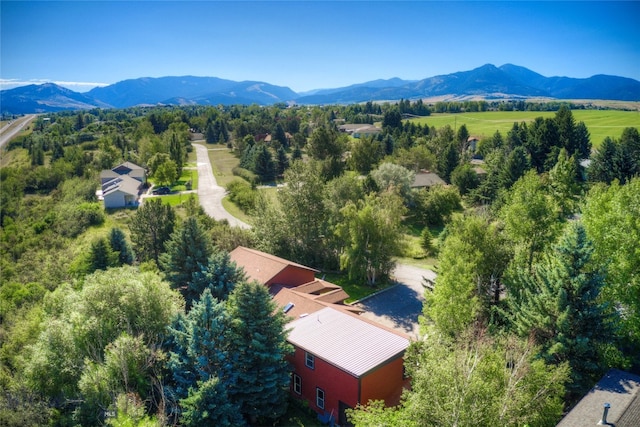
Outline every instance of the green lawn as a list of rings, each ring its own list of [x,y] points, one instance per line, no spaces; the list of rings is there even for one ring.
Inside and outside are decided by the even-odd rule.
[[[482,137],[489,137],[499,130],[503,136],[510,130],[514,122],[531,122],[538,117],[554,117],[556,112],[519,111],[505,112],[495,111],[483,112],[448,114],[433,114],[429,116],[410,120],[438,128],[448,125],[455,129],[465,123],[470,134]],[[619,138],[624,127],[635,127],[640,129],[640,111],[604,110],[573,110],[572,114],[576,122],[583,121],[590,132],[592,145],[597,148],[606,136]]]
[[[162,201],[164,203],[174,207],[181,205],[184,202],[190,197],[195,197],[198,202],[198,198],[197,194],[191,193],[177,193],[179,194],[174,194],[158,196],[152,196],[155,197],[159,197]]]
[[[344,303],[350,303],[354,302],[393,285],[392,283],[380,283],[375,287],[370,286],[362,282],[355,282],[349,279],[348,275],[345,273],[323,272],[317,276],[324,277],[324,280],[337,285],[341,286],[350,297]]]
[[[218,185],[224,187],[235,178],[232,172],[233,168],[239,165],[239,159],[235,156],[231,150],[227,149],[225,145],[215,144],[217,145],[206,144],[213,171]]]

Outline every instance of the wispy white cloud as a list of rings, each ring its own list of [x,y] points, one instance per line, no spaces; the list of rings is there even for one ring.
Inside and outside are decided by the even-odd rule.
[[[101,87],[109,85],[108,83],[90,82],[79,82],[59,81],[47,79],[31,79],[27,80],[13,79],[8,79],[0,78],[0,90],[12,89],[17,87],[35,84],[53,83],[77,92],[85,92],[97,87]]]

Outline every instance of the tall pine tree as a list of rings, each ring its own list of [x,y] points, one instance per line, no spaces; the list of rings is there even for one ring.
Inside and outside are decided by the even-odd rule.
[[[289,369],[285,357],[292,349],[286,341],[285,320],[281,310],[277,310],[266,288],[254,282],[238,284],[228,300],[227,308],[230,321],[228,333],[226,339],[229,354],[232,359],[232,368],[236,381],[230,385],[229,394],[230,398],[239,405],[242,414],[253,423],[260,419],[274,420],[286,412],[289,378]]]
[[[569,224],[558,242],[548,253],[544,261],[536,265],[532,275],[527,269],[521,268],[512,279],[511,294],[507,304],[510,310],[508,316],[514,329],[519,335],[532,337],[541,348],[540,354],[546,362],[554,364],[568,362],[571,368],[571,378],[567,385],[569,393],[578,395],[588,389],[607,368],[604,356],[607,345],[615,340],[613,327],[614,315],[607,305],[602,302],[599,296],[605,282],[605,272],[591,263],[593,248],[582,225],[575,221]]]
[[[199,293],[196,295],[191,292],[187,285],[191,282],[195,274],[201,270],[201,265],[206,265],[212,252],[212,245],[209,237],[196,218],[190,217],[185,220],[171,236],[165,245],[166,252],[160,258],[162,268],[166,273],[167,278],[174,289],[179,289],[185,298],[188,308],[192,301],[200,297]]]

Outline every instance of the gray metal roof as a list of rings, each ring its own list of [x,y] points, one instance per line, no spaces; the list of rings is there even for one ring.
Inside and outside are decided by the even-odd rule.
[[[288,326],[292,328],[288,338],[289,342],[296,346],[357,377],[361,376],[390,360],[396,358],[404,352],[410,343],[408,339],[366,322],[355,316],[328,307],[292,322]]]

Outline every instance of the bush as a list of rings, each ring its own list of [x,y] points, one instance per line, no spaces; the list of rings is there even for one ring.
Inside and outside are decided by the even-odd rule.
[[[259,177],[257,175],[250,171],[246,169],[239,167],[234,167],[232,170],[233,175],[244,179],[251,184],[252,187],[255,187],[260,181]]]
[[[413,192],[416,208],[416,217],[426,224],[433,226],[443,225],[454,211],[461,209],[461,198],[458,190],[454,187],[442,186],[441,185],[432,187],[428,190],[420,190]]]
[[[257,193],[255,189],[248,183],[242,180],[237,179],[230,182],[226,188],[229,193],[230,200],[238,206],[243,212],[248,213],[254,209],[256,205]]]

